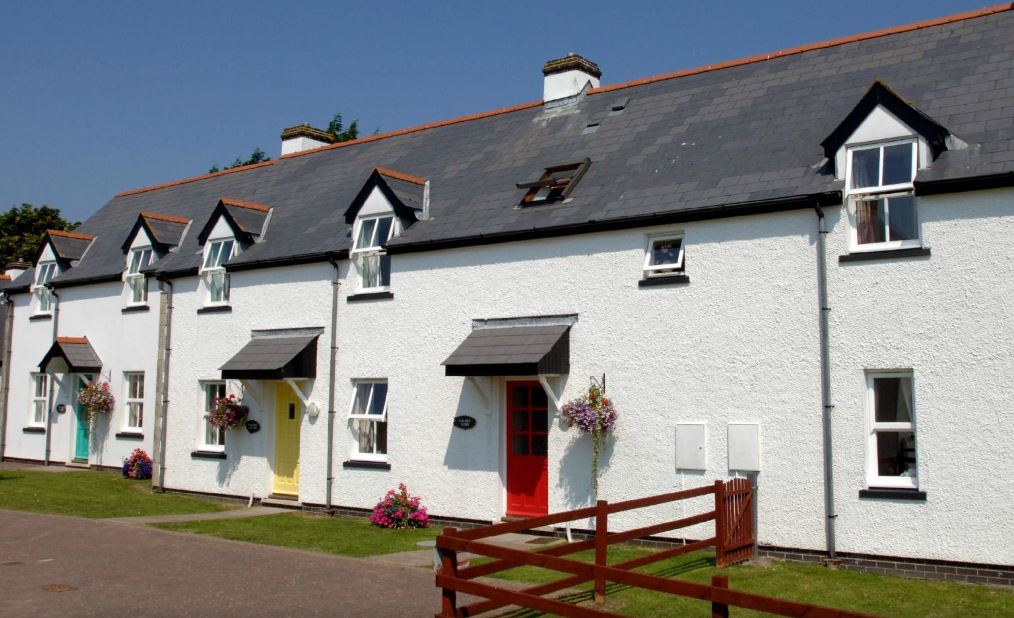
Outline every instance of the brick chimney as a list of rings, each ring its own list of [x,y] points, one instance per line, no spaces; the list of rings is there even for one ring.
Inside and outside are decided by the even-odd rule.
[[[601,71],[596,64],[573,52],[564,57],[547,61],[543,67],[544,81],[544,102],[556,101],[576,96],[589,87],[594,88],[600,86]]]
[[[281,134],[282,143],[281,154],[284,155],[320,147],[333,143],[334,141],[331,135],[325,131],[313,127],[306,123],[284,129]]]

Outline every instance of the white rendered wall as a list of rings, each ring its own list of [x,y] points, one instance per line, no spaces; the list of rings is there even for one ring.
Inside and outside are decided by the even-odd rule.
[[[600,80],[583,71],[577,70],[569,70],[544,76],[544,101],[550,101],[575,96],[583,91],[586,87],[597,88]]]
[[[305,500],[307,494],[323,496],[326,476],[326,436],[332,266],[325,263],[232,273],[231,278],[231,313],[197,313],[205,298],[198,289],[196,276],[175,280],[171,370],[169,381],[170,407],[167,422],[166,488],[264,498],[272,492],[272,470],[275,446],[273,382],[252,381],[248,386],[231,380],[228,392],[243,392],[244,402],[252,408],[249,417],[261,423],[261,430],[253,434],[242,428],[227,430],[225,460],[194,458],[191,453],[200,449],[203,429],[202,380],[220,380],[220,367],[250,340],[252,330],[315,327],[326,328],[317,343],[317,379],[303,388],[323,412],[313,420],[303,413],[300,472],[300,497]]]
[[[285,155],[293,153],[316,148],[327,145],[327,143],[316,140],[303,136],[283,140],[281,147],[281,155]]]
[[[933,252],[929,257],[838,264],[838,256],[848,253],[848,223],[841,210],[829,213],[828,257],[835,456],[835,486],[838,550],[845,551],[1014,565],[1014,501],[1011,483],[1014,467],[1010,441],[1014,404],[1014,334],[1014,315],[1009,306],[1014,294],[1014,210],[1014,190],[996,190],[919,198],[918,209],[923,241]],[[866,369],[909,369],[913,370],[919,488],[927,493],[926,501],[859,499],[858,491],[865,488]]]
[[[504,514],[503,381],[494,380],[490,407],[464,378],[446,377],[441,363],[469,333],[474,318],[578,313],[580,318],[571,331],[571,366],[564,397],[574,397],[588,387],[588,376],[607,374],[608,393],[619,409],[618,429],[603,451],[599,497],[613,501],[697,486],[727,477],[726,435],[728,422],[759,422],[764,439],[760,531],[761,542],[810,548],[822,548],[820,406],[814,236],[817,220],[811,211],[691,223],[673,228],[653,228],[394,256],[391,285],[394,300],[340,304],[341,336],[337,383],[339,420],[335,446],[337,461],[348,459],[353,449],[347,414],[354,378],[389,379],[389,471],[337,468],[334,500],[341,505],[371,508],[386,490],[403,481],[423,498],[431,513],[495,521]],[[560,511],[590,504],[590,438],[566,428],[558,417],[551,424],[549,451],[549,511]],[[671,229],[685,229],[688,284],[640,289],[646,234]],[[675,424],[707,421],[707,471],[679,473],[675,468]],[[458,413],[476,417],[478,425],[467,432],[451,426]],[[686,507],[686,514],[710,509],[706,498]],[[617,520],[620,527],[644,521],[635,516]],[[357,286],[347,280],[343,294]]]

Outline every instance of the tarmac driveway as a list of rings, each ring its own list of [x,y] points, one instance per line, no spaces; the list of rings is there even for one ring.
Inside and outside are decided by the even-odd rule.
[[[440,596],[431,571],[290,549],[270,547],[128,525],[70,517],[0,510],[0,616],[15,618],[40,616],[229,616],[433,616],[439,609]]]

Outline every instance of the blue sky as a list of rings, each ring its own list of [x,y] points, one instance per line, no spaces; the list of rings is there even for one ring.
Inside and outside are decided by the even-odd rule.
[[[322,127],[339,110],[349,120],[358,118],[363,131],[391,130],[541,98],[543,61],[575,51],[598,63],[607,84],[989,6],[987,0],[853,1],[846,4],[804,1],[554,2],[248,2],[4,2],[0,11],[0,210],[24,202],[60,208],[68,218],[82,220],[120,191],[200,174],[260,147],[276,158],[281,129],[304,121]]]

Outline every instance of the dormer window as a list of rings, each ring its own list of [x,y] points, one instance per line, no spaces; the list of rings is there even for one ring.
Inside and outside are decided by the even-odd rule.
[[[852,248],[859,251],[917,247],[921,245],[913,183],[918,164],[918,142],[913,139],[850,147],[847,153],[846,178],[852,228]]]
[[[515,185],[520,189],[529,189],[520,203],[521,207],[549,204],[566,200],[590,165],[590,160],[586,158],[583,162],[568,164],[546,168],[538,181],[519,183]]]
[[[35,310],[37,314],[48,314],[52,312],[52,291],[47,285],[57,273],[57,264],[54,262],[41,262],[36,267],[35,280],[33,286],[33,294],[35,297]]]
[[[133,249],[130,253],[125,281],[129,296],[128,305],[147,305],[148,295],[146,276],[140,271],[151,263],[153,254],[151,247]]]
[[[212,305],[221,305],[228,304],[230,291],[229,286],[229,276],[223,265],[233,256],[235,249],[235,241],[231,239],[209,241],[207,245],[201,273],[208,291],[207,304]]]
[[[391,259],[384,249],[387,243],[395,232],[395,218],[392,214],[373,217],[362,217],[357,220],[355,234],[355,240],[352,253],[359,266],[361,278],[361,289],[365,290],[386,288],[390,286]]]

